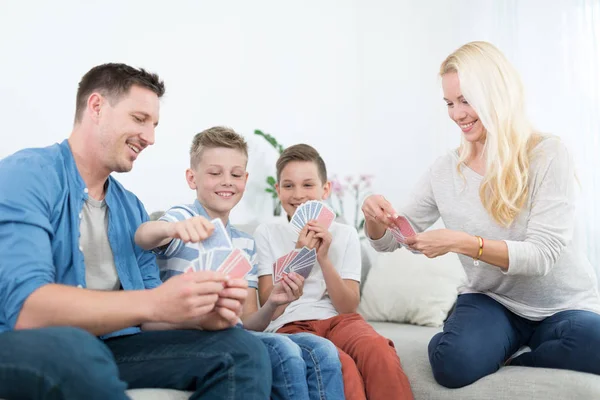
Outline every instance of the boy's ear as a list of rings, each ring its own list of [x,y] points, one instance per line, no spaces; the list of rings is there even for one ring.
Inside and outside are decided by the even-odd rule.
[[[322,200],[327,200],[331,192],[331,183],[332,182],[328,181],[324,184],[323,189],[323,193]]]
[[[279,198],[280,194],[280,187],[278,182],[276,182],[275,185],[276,192]]]
[[[197,186],[195,182],[195,171],[191,170],[193,169],[188,168],[186,171],[186,180],[190,189],[195,190],[197,189]]]

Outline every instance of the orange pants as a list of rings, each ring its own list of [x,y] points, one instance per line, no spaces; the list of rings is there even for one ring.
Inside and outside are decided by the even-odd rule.
[[[337,348],[341,359],[345,396],[347,400],[412,400],[413,396],[408,379],[403,371],[392,341],[381,336],[357,313],[340,315],[324,320],[297,321],[285,325],[276,332],[283,333],[291,333],[308,332],[329,339]]]

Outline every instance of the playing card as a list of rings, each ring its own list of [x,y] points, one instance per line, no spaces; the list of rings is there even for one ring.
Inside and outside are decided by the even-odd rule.
[[[402,244],[406,245],[406,238],[416,235],[416,233],[406,218],[402,216],[398,216],[394,221],[395,227],[389,229],[393,236],[396,241]],[[410,251],[415,254],[422,254],[420,251],[411,249],[409,248]]]
[[[236,254],[234,250],[240,250],[238,249],[233,250],[225,248],[220,249],[215,249],[209,252],[207,255],[210,259],[209,264],[209,269],[213,271],[219,271],[226,262],[228,260],[231,258],[232,254]]]
[[[336,216],[335,212],[334,212],[328,207],[329,206],[323,205],[320,211],[316,217],[315,219],[328,230],[331,225]]]
[[[306,221],[303,216],[303,208],[299,207],[296,211],[290,222],[295,231],[298,233],[303,229],[306,224]]]
[[[395,224],[398,228],[401,234],[406,238],[406,237],[410,237],[416,235],[416,234],[410,223],[406,218],[402,216],[398,216],[394,221]]]
[[[218,218],[211,221],[214,226],[214,230],[211,236],[202,241],[202,246],[199,250],[207,252],[213,249],[220,248],[228,248],[232,250],[233,246],[225,227],[222,221]]]
[[[316,249],[308,249],[307,247],[303,247],[298,254],[293,260],[289,262],[285,269],[287,271],[286,273],[292,272],[296,272],[301,270],[308,275],[312,269],[316,261]],[[306,268],[308,271],[306,272]]]
[[[250,262],[242,250],[236,248],[236,249],[230,251],[228,257],[224,261],[219,267],[217,271],[221,272],[227,275],[233,279],[239,279],[244,278],[247,273],[251,271],[252,267]]]
[[[287,265],[287,259],[295,257],[297,254],[296,250],[293,250],[293,251],[282,256],[278,259],[276,261],[274,264],[273,279],[274,283],[275,283],[279,282],[282,278],[284,269]]]
[[[189,267],[185,268],[184,273],[194,272],[195,271],[194,267],[190,265]]]
[[[320,212],[323,207],[323,204],[319,202],[316,202],[312,204],[312,207],[311,216],[310,220],[316,220]]]

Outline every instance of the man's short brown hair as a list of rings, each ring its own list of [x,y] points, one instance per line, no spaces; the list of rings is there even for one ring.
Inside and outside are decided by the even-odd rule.
[[[165,92],[164,82],[155,74],[120,63],[108,63],[94,67],[84,75],[79,83],[76,99],[76,104],[75,123],[80,122],[83,112],[87,105],[88,98],[92,93],[97,92],[108,98],[110,103],[113,104],[119,100],[121,96],[127,93],[134,84],[150,90],[154,92],[159,98],[163,96]]]
[[[305,144],[298,144],[289,147],[284,150],[277,161],[276,166],[277,181],[280,182],[281,173],[287,164],[294,161],[313,162],[317,166],[319,177],[324,185],[327,181],[327,169],[324,161],[316,149],[309,145]]]
[[[238,150],[244,154],[248,159],[248,147],[247,143],[243,137],[230,128],[221,126],[217,126],[205,130],[195,135],[190,150],[190,164],[191,168],[195,168],[198,164],[200,162],[203,151],[208,148],[229,148]]]

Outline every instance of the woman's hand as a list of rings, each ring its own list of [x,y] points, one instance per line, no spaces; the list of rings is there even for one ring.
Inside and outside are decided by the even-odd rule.
[[[416,234],[415,236],[407,237],[406,242],[410,249],[419,251],[429,258],[434,258],[445,254],[449,252],[456,252],[456,243],[458,243],[462,240],[469,240],[472,236],[462,232],[445,229],[437,229]]]

